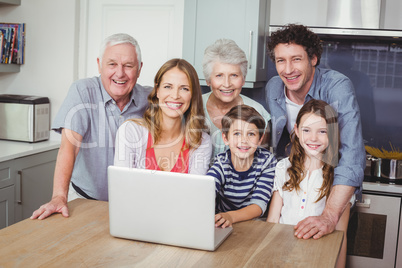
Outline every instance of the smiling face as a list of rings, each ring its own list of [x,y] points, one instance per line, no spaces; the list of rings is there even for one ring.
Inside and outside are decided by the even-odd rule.
[[[217,99],[225,103],[230,103],[236,100],[240,93],[242,88],[245,83],[245,80],[241,71],[240,65],[222,63],[220,62],[215,62],[213,66],[210,78],[210,81],[207,81],[207,85],[210,86],[212,92]]]
[[[247,122],[242,120],[237,119],[232,122],[227,135],[223,134],[223,140],[225,145],[229,146],[231,152],[232,162],[236,169],[236,164],[240,159],[241,161],[248,160],[253,160],[255,151],[261,142],[259,130],[255,124]]]
[[[305,96],[308,92],[313,81],[315,69],[314,65],[315,66],[317,62],[317,57],[315,56],[310,60],[307,53],[303,47],[303,46],[291,43],[287,44],[280,43],[276,46],[274,50],[275,54],[275,61],[276,69],[280,77],[284,83],[289,94],[292,94],[292,92]]]
[[[308,113],[304,115],[303,114],[298,127],[295,123],[295,133],[299,139],[300,143],[304,150],[307,156],[316,158],[321,159],[323,153],[329,144],[327,124],[324,118],[313,113]]]
[[[157,97],[159,101],[159,105],[161,109],[163,117],[176,118],[183,116],[190,106],[192,95],[190,87],[190,83],[185,73],[176,67],[175,67],[164,74],[159,85],[157,89]]]
[[[98,60],[98,68],[103,86],[110,96],[117,102],[127,103],[129,100],[131,92],[136,83],[140,73],[139,63],[138,63],[136,51],[134,46],[125,42],[124,44],[120,44],[106,47],[104,52],[102,61]]]

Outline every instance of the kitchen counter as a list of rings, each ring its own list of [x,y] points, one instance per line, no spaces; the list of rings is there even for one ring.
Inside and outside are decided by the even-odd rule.
[[[334,267],[343,238],[343,232],[337,231],[317,240],[311,239],[305,240],[294,237],[293,225],[276,224],[255,220],[246,221],[234,224],[232,233],[217,250],[213,252],[142,242],[112,237],[109,232],[108,202],[80,199],[76,199],[68,203],[70,214],[70,218],[64,218],[61,214],[56,214],[44,220],[32,220],[28,219],[8,227],[0,231],[0,267],[134,267],[266,267]]]
[[[52,141],[50,140],[33,143],[14,141],[0,140],[0,162],[6,161],[30,155],[47,151],[54,149],[58,149],[60,146],[60,141]]]
[[[370,182],[364,181],[363,184],[363,191],[366,191],[384,193],[394,195],[402,196],[402,185],[396,184],[389,184],[381,182]]]
[[[363,191],[367,193],[367,192],[397,196],[401,196],[402,198],[402,180],[400,179],[390,181],[390,180],[382,177],[378,177],[365,174],[363,182]]]

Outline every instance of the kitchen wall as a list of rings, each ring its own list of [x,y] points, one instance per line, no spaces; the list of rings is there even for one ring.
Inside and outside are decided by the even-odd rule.
[[[20,94],[42,96],[49,97],[51,104],[51,120],[53,120],[63,101],[72,82],[77,79],[78,42],[79,8],[79,0],[21,0],[21,6],[0,5],[0,22],[26,23],[26,39],[25,64],[21,66],[19,73],[0,73],[0,94]],[[55,140],[61,138],[58,134],[51,132],[51,139]]]

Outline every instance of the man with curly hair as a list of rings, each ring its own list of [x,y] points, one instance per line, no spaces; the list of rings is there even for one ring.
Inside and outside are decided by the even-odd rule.
[[[340,133],[340,158],[335,170],[334,182],[324,210],[321,216],[307,218],[299,222],[295,227],[295,235],[299,238],[307,239],[311,237],[317,239],[334,231],[339,219],[346,207],[349,207],[349,202],[354,202],[354,194],[361,195],[365,164],[365,152],[361,129],[360,113],[352,82],[345,76],[338,72],[318,67],[322,51],[322,47],[319,37],[305,26],[294,24],[289,24],[271,34],[268,46],[271,59],[275,64],[278,75],[272,78],[266,85],[266,98],[272,122],[272,145],[278,158],[287,156],[287,145],[290,141],[289,134],[293,130],[297,113],[305,103],[312,99],[320,99],[330,104],[338,113]]]

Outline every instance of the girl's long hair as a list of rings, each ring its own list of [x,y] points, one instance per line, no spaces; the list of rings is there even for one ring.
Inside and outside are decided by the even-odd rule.
[[[182,132],[185,136],[185,145],[183,150],[190,149],[196,149],[201,145],[202,139],[202,132],[209,130],[205,124],[205,117],[202,103],[201,88],[199,82],[197,73],[192,65],[183,59],[174,58],[163,64],[155,76],[153,89],[148,97],[148,101],[149,105],[144,114],[143,119],[130,119],[138,124],[145,126],[151,134],[154,140],[154,144],[157,144],[160,140],[162,131],[161,127],[162,119],[162,113],[159,104],[159,100],[157,97],[157,92],[162,78],[166,72],[174,68],[177,68],[186,74],[190,85],[191,97],[191,102],[189,107],[182,117]]]
[[[327,149],[323,153],[322,159],[323,169],[323,183],[320,189],[320,195],[316,201],[317,202],[323,198],[328,197],[334,180],[334,168],[337,166],[339,157],[339,148],[340,140],[337,114],[331,106],[322,100],[315,100],[313,99],[306,103],[300,110],[296,119],[296,126],[298,127],[303,116],[307,114],[314,114],[325,119],[327,125],[328,145]],[[305,177],[306,173],[304,164],[307,157],[298,137],[293,130],[291,137],[292,146],[289,158],[291,165],[288,169],[289,179],[283,186],[283,190],[287,190],[289,191],[296,190],[296,191],[300,190],[300,183]]]

